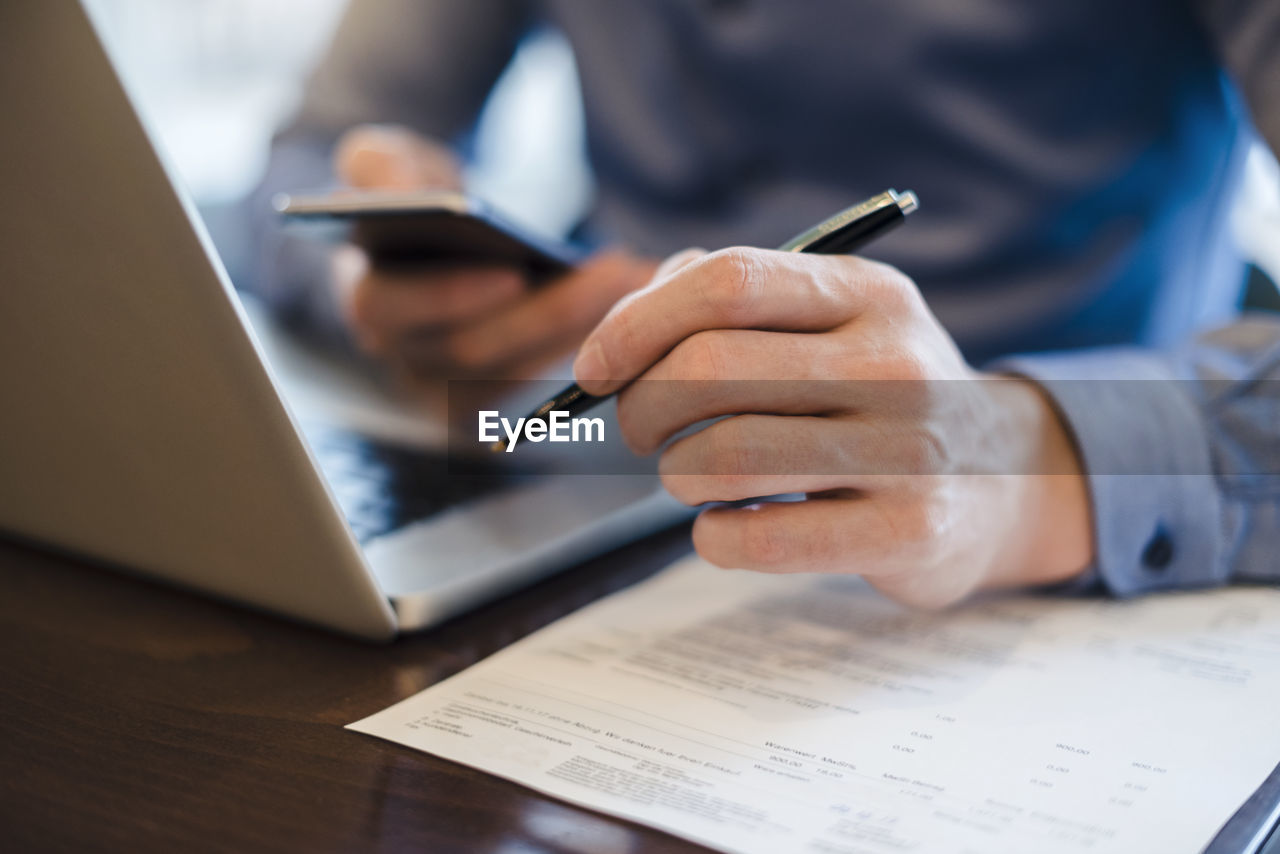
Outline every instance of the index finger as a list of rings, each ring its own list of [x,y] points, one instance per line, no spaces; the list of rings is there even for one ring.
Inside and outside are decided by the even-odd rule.
[[[697,258],[620,301],[587,337],[574,364],[574,377],[588,394],[608,395],[640,375],[682,340],[697,332],[714,329],[759,329],[773,331],[808,332],[827,331],[859,315],[886,283],[904,278],[882,265],[855,257],[809,255],[748,248],[730,248]]]

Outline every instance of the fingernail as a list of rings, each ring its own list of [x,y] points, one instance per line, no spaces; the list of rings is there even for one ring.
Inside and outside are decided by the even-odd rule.
[[[602,348],[597,341],[592,340],[587,343],[580,352],[573,365],[573,372],[576,380],[580,383],[603,382],[609,379],[607,365]]]

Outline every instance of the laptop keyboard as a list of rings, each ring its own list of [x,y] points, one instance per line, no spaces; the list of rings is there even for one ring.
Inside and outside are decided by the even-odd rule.
[[[366,542],[458,506],[529,481],[534,472],[520,471],[479,461],[460,462],[441,451],[428,450],[373,439],[365,435],[315,423],[305,423],[301,426],[339,505],[359,542]]]

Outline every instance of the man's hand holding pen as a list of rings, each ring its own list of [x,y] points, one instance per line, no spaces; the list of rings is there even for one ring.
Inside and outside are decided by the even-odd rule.
[[[888,190],[817,224],[774,251],[740,248],[711,253],[687,251],[669,259],[640,291],[654,265],[623,253],[603,253],[545,288],[530,290],[515,271],[496,268],[390,274],[356,264],[334,281],[360,343],[411,377],[472,376],[510,381],[538,374],[599,321],[582,346],[574,367],[578,383],[538,409],[576,414],[617,393],[619,425],[632,449],[644,455],[663,449],[660,470],[668,491],[687,504],[746,502],[704,510],[694,528],[694,545],[713,564],[764,571],[813,571],[862,574],[886,594],[913,605],[944,607],[978,588],[1056,582],[1080,573],[1093,557],[1088,499],[1073,443],[1044,395],[1031,382],[983,376],[969,367],[909,279],[895,269],[846,255],[902,222],[918,205],[913,193]],[[441,158],[429,143],[399,130],[357,129],[338,148],[338,169],[353,186],[400,188],[456,182],[456,165]],[[798,493],[809,498],[800,502],[749,502],[754,497]]]
[[[981,374],[968,365],[926,305],[914,283],[899,271],[861,258],[736,248],[708,254],[692,250],[668,258],[649,285],[622,299],[586,339],[573,368],[578,384],[593,396],[617,393],[619,426],[633,451],[650,454],[693,425],[720,418],[662,449],[660,468],[664,486],[688,505],[803,492],[809,500],[706,509],[694,527],[694,544],[703,556],[719,566],[774,572],[860,573],[887,595],[913,605],[940,608],[979,588],[1063,582],[1083,571],[1093,558],[1088,498],[1073,442],[1043,393],[1031,382]]]

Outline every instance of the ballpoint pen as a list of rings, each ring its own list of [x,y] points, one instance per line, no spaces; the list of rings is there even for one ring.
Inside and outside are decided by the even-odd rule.
[[[818,254],[849,254],[901,223],[918,207],[918,199],[911,190],[900,192],[891,189],[845,209],[805,231],[778,247],[779,251]],[[576,417],[608,399],[612,395],[598,396],[589,394],[574,383],[533,410],[524,422],[545,421],[550,412],[565,412],[567,417]],[[491,444],[491,451],[502,452],[507,448],[506,439]]]

